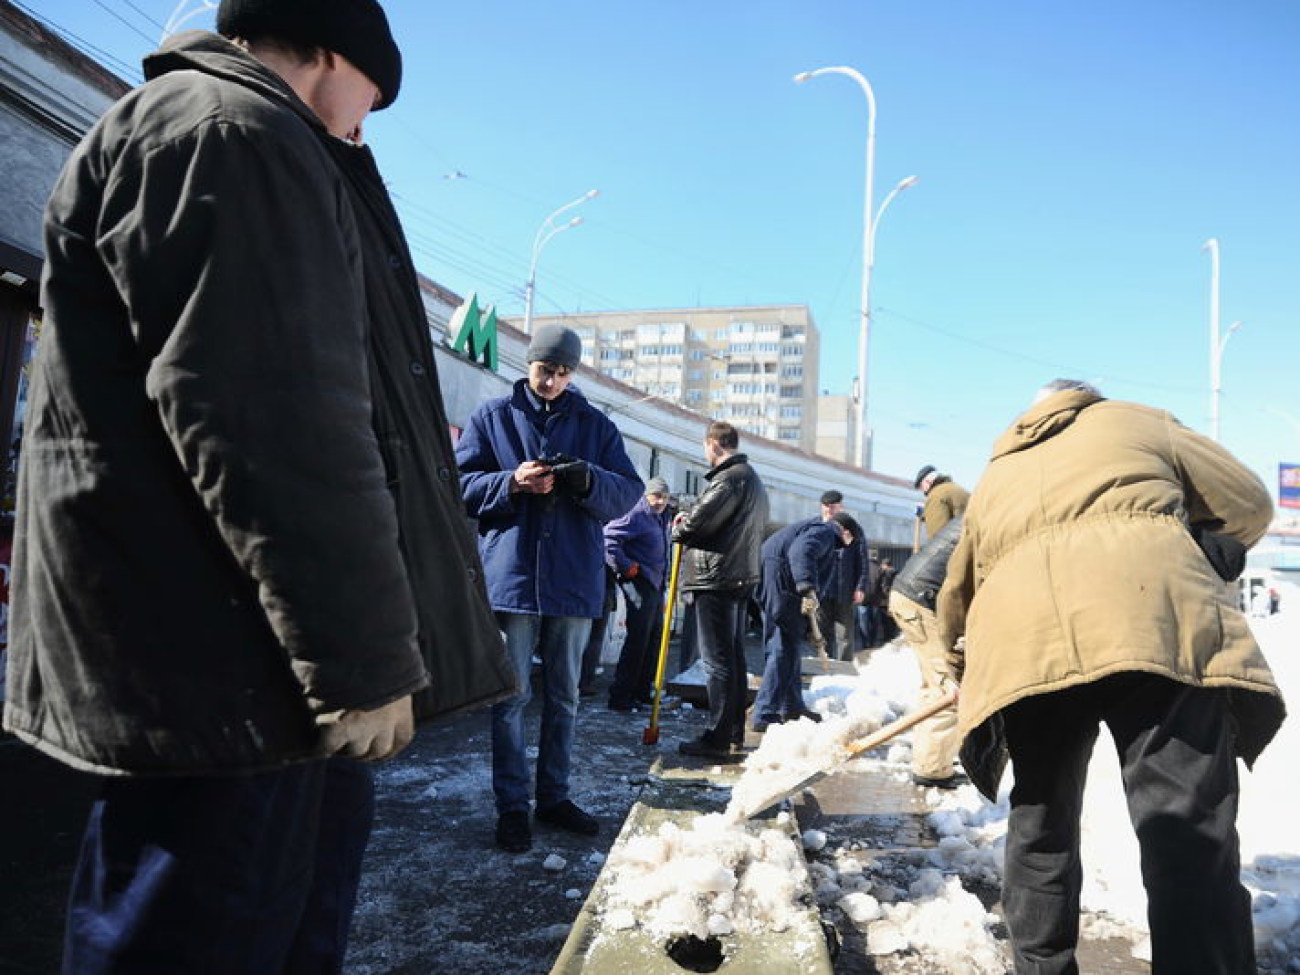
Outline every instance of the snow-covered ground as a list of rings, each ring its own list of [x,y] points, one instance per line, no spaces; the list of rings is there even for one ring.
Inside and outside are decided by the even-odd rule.
[[[992,922],[969,889],[1000,883],[1011,777],[1009,770],[997,804],[988,803],[969,784],[953,791],[928,790],[929,821],[941,838],[929,868],[918,872],[913,883],[884,904],[869,892],[877,887],[853,858],[844,857],[841,868],[814,870],[824,894],[867,932],[868,950],[877,955],[912,949],[951,970],[979,975],[1005,971]],[[1292,716],[1250,773],[1242,769],[1240,832],[1244,883],[1251,893],[1262,972],[1300,971],[1300,791],[1294,765],[1300,750],[1300,722]],[[1104,728],[1090,767],[1083,824],[1084,930],[1098,937],[1118,937],[1131,941],[1135,958],[1150,958],[1137,846],[1124,804],[1117,761]],[[818,678],[809,692],[813,705],[830,716],[840,712],[847,696],[869,689],[902,710],[913,706],[918,680],[911,652],[884,647],[873,655],[858,679]],[[1250,622],[1292,709],[1300,699],[1300,587],[1278,582],[1282,597],[1280,613]],[[883,766],[901,777],[907,775],[908,744],[902,739],[892,746]]]

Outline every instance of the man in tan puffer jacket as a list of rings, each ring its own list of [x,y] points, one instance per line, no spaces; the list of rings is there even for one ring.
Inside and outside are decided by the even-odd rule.
[[[1140,843],[1155,975],[1255,972],[1250,900],[1239,880],[1237,755],[1250,765],[1277,730],[1286,712],[1272,673],[1207,552],[1244,551],[1263,536],[1272,514],[1271,498],[1260,480],[1215,442],[1190,431],[1165,411],[1105,399],[1086,383],[1057,379],[1000,439],[966,511],[963,536],[952,557],[937,609],[948,647],[964,632],[964,650],[952,650],[950,662],[962,685],[959,712],[963,765],[981,791],[993,798],[1008,757],[1013,767],[1003,897],[1017,973],[1074,973],[1081,874],[1079,825],[1086,772],[1101,721],[1107,723],[1121,764],[1130,816]]]

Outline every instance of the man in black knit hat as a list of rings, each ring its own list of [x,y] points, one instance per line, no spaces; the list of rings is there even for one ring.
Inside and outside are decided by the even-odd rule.
[[[33,375],[23,467],[6,728],[51,756],[103,779],[86,831],[69,905],[64,972],[339,972],[375,802],[369,762],[394,756],[411,740],[415,717],[490,703],[513,692],[516,683],[491,613],[457,481],[417,280],[395,214],[361,132],[367,113],[393,103],[401,81],[401,58],[376,0],[224,0],[216,34],[192,30],[171,38],[143,63],[147,82],[113,106],[70,156],[45,212],[44,330]]]

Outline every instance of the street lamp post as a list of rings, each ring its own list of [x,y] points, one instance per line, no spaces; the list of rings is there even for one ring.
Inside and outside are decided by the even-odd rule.
[[[557,209],[547,216],[539,227],[534,239],[531,256],[529,275],[525,287],[525,310],[523,331],[527,334],[531,334],[537,267],[540,255],[546,244],[560,232],[580,225],[583,221],[582,217],[576,216],[561,224],[554,223],[557,217],[573,208],[599,196],[599,190],[592,189],[578,198]]]
[[[876,227],[887,206],[898,193],[916,183],[919,177],[910,176],[899,182],[887,197],[878,211],[873,211],[876,104],[873,90],[867,79],[855,69],[847,66],[833,66],[800,73],[793,78],[796,83],[802,83],[825,74],[840,74],[848,76],[857,83],[865,95],[868,106],[868,122],[866,148],[866,169],[863,214],[863,262],[860,304],[860,324],[858,358],[859,394],[857,398],[857,442],[855,446],[855,460],[858,466],[869,470],[871,463],[870,437],[867,421],[867,407],[869,384],[867,380],[871,321],[870,296],[872,270],[874,265],[874,243]]]
[[[1219,241],[1215,238],[1209,238],[1201,249],[1209,251],[1211,258],[1210,320],[1209,346],[1210,360],[1210,437],[1218,443],[1220,436],[1221,368],[1223,353],[1229,338],[1242,325],[1240,321],[1233,322],[1225,333],[1220,334],[1220,264]]]

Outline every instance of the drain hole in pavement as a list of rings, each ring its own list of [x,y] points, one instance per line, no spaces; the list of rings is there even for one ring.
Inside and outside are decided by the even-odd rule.
[[[717,971],[725,961],[725,957],[720,940],[716,937],[701,939],[692,934],[669,941],[666,947],[666,953],[678,966],[687,971],[701,973],[709,973]]]

